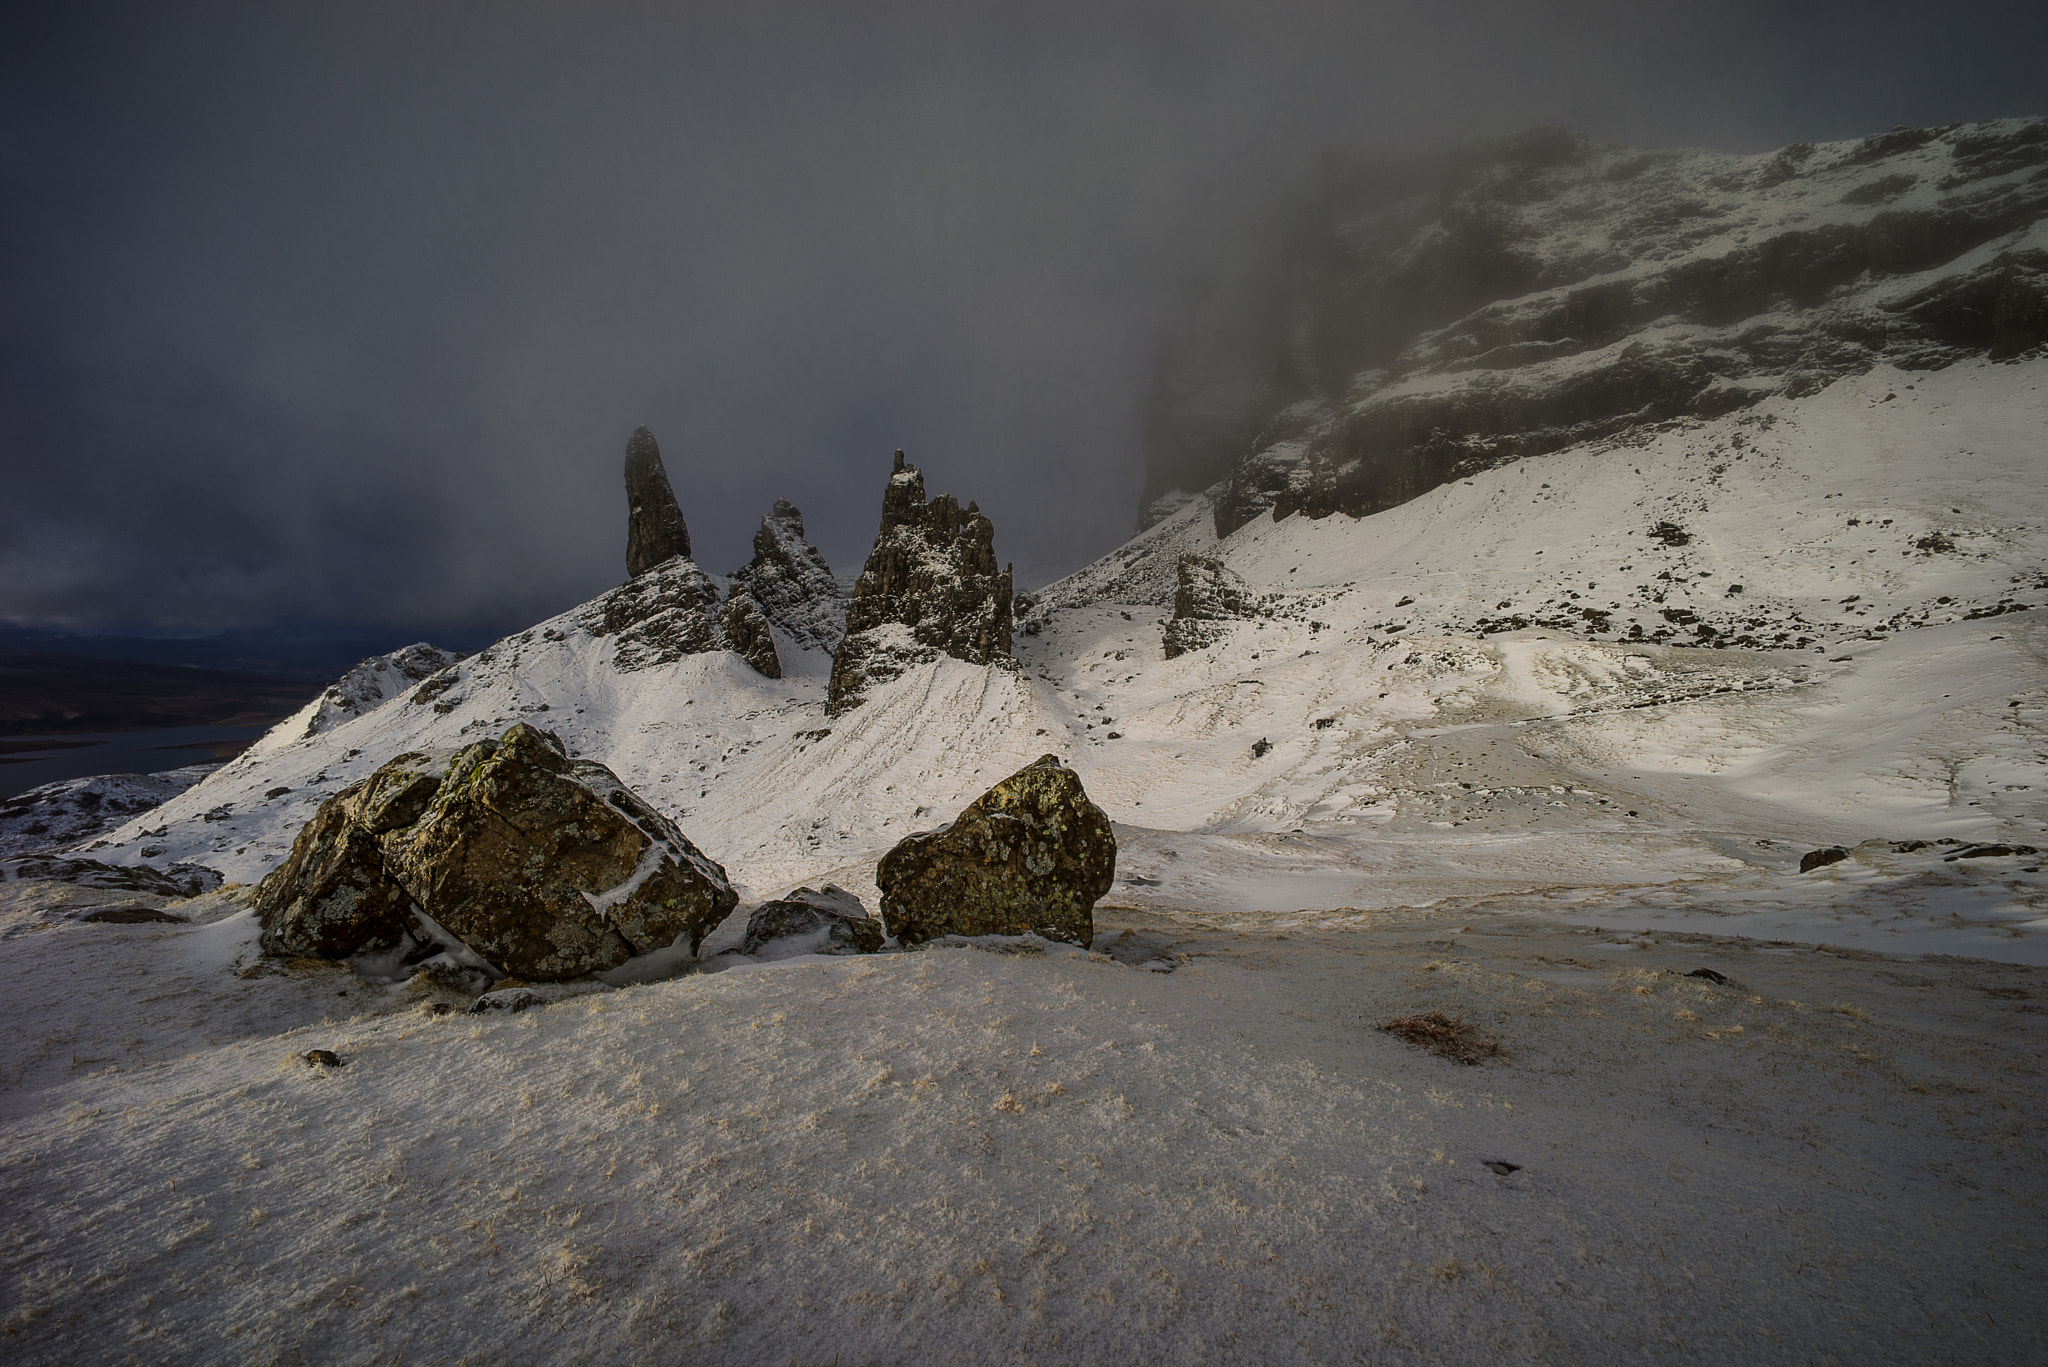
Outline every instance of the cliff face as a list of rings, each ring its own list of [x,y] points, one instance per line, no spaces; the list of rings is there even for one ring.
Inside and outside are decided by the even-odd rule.
[[[943,653],[978,665],[1010,658],[1012,638],[1012,577],[1008,567],[999,567],[993,552],[993,524],[971,501],[964,511],[950,493],[925,501],[922,473],[898,452],[885,496],[878,536],[848,605],[844,637],[835,652],[828,707],[835,713],[858,704],[868,683],[894,677],[911,665]]]
[[[1263,273],[1214,289],[1162,355],[1146,419],[1145,525],[1208,490],[1220,536],[1263,514],[1367,515],[1479,470],[1653,423],[1728,413],[1776,392],[1796,395],[1881,363],[1928,370],[1972,354],[2011,355],[2048,343],[2048,119],[1912,130],[1746,157],[1700,151],[1645,152],[1598,146],[1562,131],[1539,131],[1426,159],[1332,168]]]

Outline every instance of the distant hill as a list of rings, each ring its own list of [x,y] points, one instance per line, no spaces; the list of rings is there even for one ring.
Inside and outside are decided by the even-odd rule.
[[[321,680],[114,659],[0,646],[0,735],[68,734],[200,725],[248,725],[275,722],[304,705]]]

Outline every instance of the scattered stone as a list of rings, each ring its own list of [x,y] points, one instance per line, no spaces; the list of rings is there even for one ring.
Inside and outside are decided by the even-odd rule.
[[[882,948],[886,933],[881,922],[869,916],[857,897],[836,885],[827,883],[823,889],[800,888],[753,911],[738,952],[776,959],[810,953],[836,955],[876,953]]]
[[[1273,747],[1269,740],[1263,737],[1251,746],[1251,752],[1254,758],[1262,758],[1271,751]]]
[[[468,1014],[483,1014],[496,1013],[515,1014],[529,1009],[549,1006],[549,999],[530,988],[522,986],[496,990],[478,996],[468,1009]]]
[[[2028,845],[1984,844],[1972,846],[1944,857],[1944,862],[1952,862],[1965,859],[2024,856],[2037,853],[2036,848]]]
[[[941,935],[1012,935],[1031,931],[1047,939],[1088,946],[1093,938],[1092,906],[1113,887],[1117,847],[1108,817],[1088,798],[1078,777],[1054,755],[1047,755],[991,788],[944,828],[907,837],[884,856],[876,869],[883,918],[889,932],[906,946]]]
[[[1475,1027],[1440,1010],[1388,1020],[1380,1024],[1379,1029],[1461,1065],[1477,1066],[1489,1059],[1505,1057],[1506,1051],[1499,1041],[1485,1035]]]
[[[624,473],[629,510],[627,565],[629,578],[635,578],[673,558],[689,559],[691,552],[688,530],[665,470],[657,442],[645,425],[635,429],[627,444]]]
[[[114,924],[188,924],[187,918],[153,908],[141,906],[99,907],[76,918],[80,922]]]
[[[1802,874],[1848,859],[1848,849],[1838,846],[1813,850],[1802,856],[1798,871]]]
[[[1008,568],[999,569],[993,553],[993,523],[971,502],[964,511],[950,493],[925,502],[922,473],[897,450],[877,537],[848,605],[845,636],[835,651],[827,705],[828,715],[836,715],[863,702],[866,689],[942,653],[978,666],[1012,658],[1012,574]]]
[[[1483,1162],[1482,1166],[1501,1176],[1505,1176],[1522,1169],[1523,1166],[1502,1160],[1489,1160]]]
[[[333,1051],[322,1049],[313,1049],[301,1056],[309,1066],[324,1068],[338,1068],[346,1066],[345,1061]]]
[[[1681,547],[1689,544],[1692,538],[1682,527],[1668,521],[1661,521],[1651,528],[1649,535],[1667,548]]]
[[[70,856],[32,855],[0,859],[0,882],[39,879],[67,882],[78,886],[183,898],[194,897],[220,886],[223,880],[217,871],[197,865],[175,864],[161,870],[147,865],[119,865]]]

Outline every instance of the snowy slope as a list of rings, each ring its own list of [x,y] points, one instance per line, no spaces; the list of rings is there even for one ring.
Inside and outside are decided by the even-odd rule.
[[[649,796],[757,898],[826,878],[872,897],[872,861],[902,834],[943,821],[992,782],[1046,751],[1066,756],[1123,830],[1132,905],[1259,908],[1427,905],[1439,898],[1755,877],[1783,862],[1760,838],[1800,848],[1879,837],[2044,842],[2043,633],[2033,609],[2048,597],[2048,472],[2038,435],[2048,420],[2039,360],[1847,378],[1821,391],[1488,471],[1368,519],[1259,518],[1220,543],[1199,499],[1111,556],[1040,593],[1017,638],[1017,668],[922,664],[843,718],[823,715],[828,658],[779,637],[788,676],[771,682],[723,652],[622,673],[573,612],[506,640],[357,721],[232,762],[198,787],[111,835],[96,858],[200,861],[247,882],[277,863],[318,800],[407,748],[453,745],[525,720],[542,724]],[[1218,644],[1166,661],[1160,643],[1179,553],[1217,554],[1275,602],[1271,617],[1226,627]],[[1941,896],[1886,934],[1937,933],[1943,947],[2036,958],[2042,912],[2038,880],[1998,867],[2020,882],[1956,933]],[[1832,914],[1781,917],[1791,933],[1841,937]],[[1825,878],[1783,886],[1794,910]],[[1783,649],[1697,648],[1739,639]],[[1684,529],[1682,546],[1652,534],[1660,524]]]
[[[390,653],[365,658],[296,713],[267,732],[250,749],[258,754],[269,754],[292,741],[310,738],[369,712],[455,662],[457,655],[421,642]]]

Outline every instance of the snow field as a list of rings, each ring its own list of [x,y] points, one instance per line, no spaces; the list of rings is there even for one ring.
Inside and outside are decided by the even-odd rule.
[[[1105,939],[1176,956],[1172,975],[1081,953],[949,948],[713,974],[581,997],[509,1018],[432,1017],[353,996],[318,1021],[304,1014],[344,973],[312,966],[257,980],[214,975],[253,1002],[301,1001],[267,1033],[179,1044],[90,1073],[48,1076],[6,1122],[3,1330],[11,1361],[282,1361],[659,1362],[699,1353],[723,1362],[1436,1361],[1915,1361],[1935,1341],[1977,1361],[2028,1361],[2048,1337],[2039,1305],[2042,1018],[2010,998],[2042,989],[2040,971],[1573,932],[1512,917],[1443,918],[1389,913],[1370,937],[1306,927],[1206,930],[1195,915],[1109,925]],[[167,935],[76,925],[17,941],[6,971],[89,1001],[91,977],[130,959],[216,959],[250,930],[241,917]],[[1460,1069],[1373,1028],[1387,1016],[1438,1008],[1464,1015],[1506,1043],[1512,1064]],[[94,959],[63,961],[64,942],[97,936]],[[347,1066],[314,1070],[298,1054],[333,1048]],[[1728,986],[1680,976],[1701,963],[1726,973]]]

